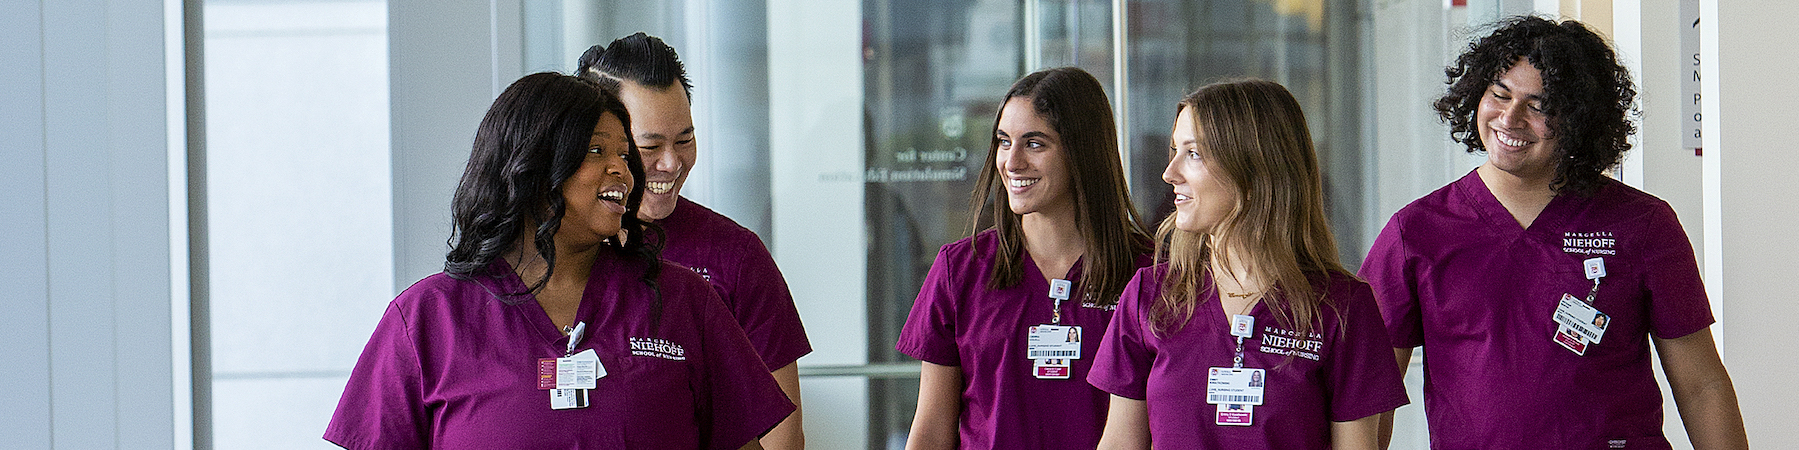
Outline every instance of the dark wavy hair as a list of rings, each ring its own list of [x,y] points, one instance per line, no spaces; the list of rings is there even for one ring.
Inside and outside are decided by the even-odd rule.
[[[679,83],[691,102],[692,94],[692,85],[686,74],[684,66],[675,50],[659,38],[639,32],[616,40],[607,45],[595,45],[586,50],[579,59],[576,75],[595,81],[613,92],[618,92],[622,79],[647,87],[663,89]]]
[[[628,130],[630,117],[620,100],[589,80],[548,72],[528,75],[513,83],[496,99],[479,126],[465,171],[455,192],[452,205],[453,231],[444,271],[453,278],[501,277],[506,274],[484,273],[493,262],[515,250],[521,237],[530,236],[538,254],[549,267],[543,277],[530,283],[527,292],[505,293],[501,300],[511,303],[523,300],[518,297],[541,290],[555,269],[556,254],[553,239],[567,210],[561,194],[565,184],[585,160],[595,127],[609,114]],[[644,261],[646,269],[641,279],[655,291],[660,268],[657,246],[645,243],[649,225],[637,219],[636,213],[644,191],[644,170],[633,140],[625,133],[632,149],[626,163],[633,179],[621,225],[625,239],[609,239],[606,247],[619,254]]]
[[[996,114],[989,151],[972,195],[971,206],[975,231],[989,225],[997,230],[998,252],[987,283],[990,290],[1015,286],[1023,279],[1021,251],[1024,239],[1020,216],[1006,206],[1003,177],[995,166],[999,141],[996,131],[1006,103],[1015,98],[1028,99],[1034,110],[1061,137],[1062,157],[1072,179],[1076,227],[1086,243],[1081,281],[1077,289],[1084,301],[1113,305],[1136,270],[1136,256],[1151,251],[1153,246],[1127,193],[1112,111],[1101,84],[1091,74],[1072,66],[1034,72],[1013,83]]]
[[[1634,113],[1635,85],[1605,39],[1582,23],[1570,20],[1559,23],[1536,16],[1515,16],[1496,23],[1493,33],[1472,43],[1445,72],[1450,89],[1433,104],[1440,117],[1450,125],[1452,139],[1467,146],[1469,153],[1484,151],[1475,117],[1481,100],[1495,80],[1522,58],[1541,72],[1545,99],[1543,105],[1549,128],[1558,142],[1559,161],[1552,184],[1558,192],[1572,192],[1587,195],[1600,185],[1604,171],[1617,165],[1631,145],[1627,137],[1636,131],[1627,116]]]

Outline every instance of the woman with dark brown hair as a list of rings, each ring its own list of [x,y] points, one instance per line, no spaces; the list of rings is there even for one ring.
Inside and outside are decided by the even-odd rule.
[[[1150,262],[1150,245],[1127,195],[1110,105],[1098,80],[1078,68],[1057,68],[1026,75],[1012,86],[996,119],[992,142],[972,199],[978,230],[983,221],[991,227],[942,248],[931,269],[895,348],[922,361],[918,406],[907,447],[913,449],[985,448],[1090,449],[1097,443],[1107,408],[1107,396],[1084,382],[1097,342],[1089,338],[1104,333],[1119,293],[1133,271]]]

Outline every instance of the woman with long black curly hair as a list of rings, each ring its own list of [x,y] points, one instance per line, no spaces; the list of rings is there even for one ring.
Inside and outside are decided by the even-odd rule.
[[[324,438],[347,448],[761,448],[752,441],[794,410],[710,286],[695,274],[660,260],[647,228],[634,215],[644,189],[643,169],[628,131],[629,116],[621,102],[591,82],[553,72],[524,76],[499,96],[481,124],[452,208],[455,228],[444,272],[419,281],[390,303],[354,370]]]

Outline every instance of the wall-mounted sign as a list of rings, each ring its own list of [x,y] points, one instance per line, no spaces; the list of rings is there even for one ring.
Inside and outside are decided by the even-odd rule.
[[[1681,86],[1682,98],[1681,121],[1683,148],[1692,150],[1696,156],[1701,154],[1701,126],[1703,117],[1701,105],[1700,58],[1700,33],[1699,0],[1681,0],[1679,5],[1681,22],[1680,27],[1682,82]]]

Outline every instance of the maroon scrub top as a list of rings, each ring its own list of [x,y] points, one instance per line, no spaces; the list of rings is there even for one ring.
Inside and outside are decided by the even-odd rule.
[[[439,273],[412,285],[390,304],[358,362],[323,438],[346,448],[681,448],[736,449],[772,428],[794,410],[710,286],[692,272],[664,261],[659,281],[661,309],[655,312],[650,289],[639,279],[645,266],[635,259],[619,259],[605,251],[594,266],[576,315],[587,331],[575,350],[594,349],[606,373],[589,393],[589,408],[551,410],[549,391],[537,389],[537,359],[563,356],[568,342],[531,295],[507,295],[526,291],[525,285],[504,261],[498,261],[469,281]]]
[[[1607,178],[1590,197],[1566,192],[1552,199],[1528,229],[1522,228],[1473,172],[1397,211],[1380,234],[1359,272],[1374,286],[1395,348],[1423,346],[1424,400],[1433,449],[1533,448],[1670,448],[1662,433],[1662,395],[1652,373],[1649,336],[1675,339],[1707,328],[1713,321],[1692,248],[1672,209],[1660,199]],[[1583,299],[1594,287],[1583,271],[1583,260],[1602,257],[1607,274],[1601,281],[1594,306],[1611,319],[1605,334],[1581,356],[1551,341],[1558,326],[1551,317],[1564,293]]]

